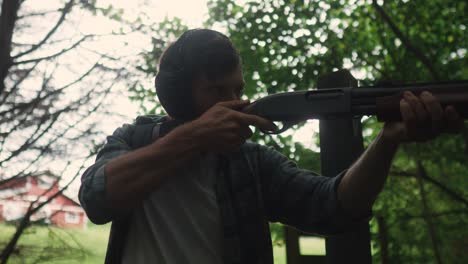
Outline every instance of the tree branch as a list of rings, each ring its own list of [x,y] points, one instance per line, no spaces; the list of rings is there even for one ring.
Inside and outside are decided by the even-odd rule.
[[[453,215],[468,214],[468,210],[448,210],[450,211],[434,212],[429,214],[429,217],[433,218],[451,215]],[[407,219],[418,218],[422,218],[425,216],[423,215],[405,215],[407,216],[398,217],[401,219]]]
[[[87,35],[83,37],[75,43],[69,47],[62,50],[54,54],[48,56],[37,58],[27,60],[19,61],[13,61],[12,65],[17,65],[30,63],[37,62],[45,60],[47,60],[55,58],[75,48],[85,40],[91,36],[89,35]]]
[[[74,0],[70,0],[70,1],[66,3],[62,10],[61,16],[55,25],[46,35],[41,41],[31,47],[30,49],[13,56],[13,59],[16,59],[20,57],[30,53],[36,50],[42,46],[57,30],[60,26],[65,20],[66,16],[71,10],[74,4]]]
[[[53,9],[55,10],[51,10],[40,12],[30,13],[18,16],[17,19],[18,20],[31,17],[44,16],[50,14],[55,13],[60,11],[60,9]],[[30,46],[29,44],[28,46]]]
[[[0,161],[0,166],[6,162],[17,156],[22,152],[29,148],[31,146],[46,134],[49,129],[53,126],[58,119],[60,115],[68,109],[68,107],[65,109],[63,109],[56,112],[51,115],[52,116],[51,121],[46,128],[45,128],[41,131],[40,131],[44,123],[40,123],[37,127],[33,134],[35,136],[27,140],[18,148],[11,152],[9,156]],[[40,133],[37,136],[36,133]]]
[[[440,78],[438,73],[434,66],[431,62],[427,56],[413,45],[410,41],[401,31],[391,19],[381,6],[377,4],[377,0],[373,0],[372,3],[375,8],[382,18],[389,26],[394,34],[400,39],[402,43],[409,51],[413,53],[415,57],[423,63],[431,74],[434,80],[439,80]]]
[[[417,162],[417,180],[421,196],[422,207],[423,211],[423,218],[427,224],[428,232],[430,237],[433,250],[434,256],[438,264],[442,264],[442,259],[440,253],[438,240],[435,227],[433,220],[430,216],[431,213],[429,208],[425,189],[424,190],[423,178],[424,176],[428,177],[426,171],[421,161],[419,159]]]
[[[15,131],[21,127],[24,127],[24,124],[30,119],[31,115],[41,101],[41,94],[47,89],[47,85],[52,77],[52,73],[49,77],[44,76],[43,83],[40,90],[37,93],[36,98],[32,99],[29,103],[18,103],[10,108],[9,108],[2,112],[0,112],[0,124],[9,123],[17,120],[18,121],[16,125],[12,127],[9,131],[4,133],[4,139],[0,147],[0,153],[3,152],[3,146],[5,139]],[[44,119],[45,114],[40,118],[40,125],[48,120]],[[50,94],[49,92],[46,96]]]
[[[59,116],[66,112],[74,110],[74,107],[84,105],[90,98],[93,93],[95,97],[95,91],[91,89],[87,94],[80,98],[76,101],[66,107],[51,114],[50,123],[41,132],[41,127],[46,123],[41,122],[36,129],[36,131],[32,134],[35,136],[27,140],[17,149],[9,154],[9,156],[0,161],[0,166],[6,162],[7,162],[32,146],[41,138],[45,135],[58,120]],[[100,101],[93,107],[88,111],[89,114],[83,117],[79,122],[88,117],[99,108],[102,102],[107,96],[115,84],[113,81],[103,92],[102,91],[103,95]],[[60,134],[53,139],[41,150],[41,154],[38,156],[41,156],[49,146],[57,140],[63,137],[67,130],[66,130]],[[77,124],[76,122],[73,124],[68,126],[68,130],[69,129]],[[120,78],[118,73],[116,78]]]
[[[436,186],[450,196],[455,200],[460,202],[464,204],[466,206],[468,206],[468,202],[465,198],[460,195],[440,182],[427,175],[422,175],[423,179],[428,181],[429,182],[430,182]],[[397,171],[391,170],[390,175],[394,176],[415,177],[417,176],[416,173],[409,172],[405,171]]]
[[[444,217],[442,216],[461,215],[468,214],[468,210],[460,210],[454,209],[456,210],[450,210],[438,212],[432,212],[428,217],[433,218]],[[397,223],[401,221],[405,221],[417,218],[423,218],[428,216],[424,215],[413,215],[406,213],[397,213],[397,217],[395,219],[392,223],[388,225],[388,228],[392,227]]]
[[[22,73],[20,78],[17,80],[16,81],[12,87],[8,92],[1,94],[0,95],[1,99],[0,104],[1,107],[4,104],[11,94],[13,94],[18,90],[19,86],[31,73],[36,67],[39,64],[37,63]]]
[[[11,121],[4,117],[6,114],[10,114],[14,111],[20,108],[25,110],[27,109],[34,108],[38,105],[37,104],[52,96],[57,95],[61,93],[68,88],[75,84],[80,82],[99,66],[97,62],[79,77],[71,82],[46,94],[42,96],[40,96],[44,88],[44,84],[42,88],[38,93],[38,96],[30,101],[26,103],[21,104],[17,104],[17,105],[4,111],[0,112],[0,117],[2,117],[2,120],[0,120],[0,124],[9,121]],[[19,113],[15,113],[15,116],[17,116],[23,112],[17,112]]]

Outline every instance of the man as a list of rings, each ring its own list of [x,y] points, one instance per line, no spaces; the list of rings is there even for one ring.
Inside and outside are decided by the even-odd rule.
[[[115,131],[97,157],[96,162],[83,174],[80,200],[90,219],[97,224],[113,222],[106,262],[111,263],[273,263],[272,250],[268,225],[268,221],[278,221],[306,231],[325,235],[343,232],[369,217],[373,202],[382,188],[394,155],[400,143],[407,141],[424,141],[435,137],[444,129],[458,130],[464,124],[453,107],[442,108],[433,96],[426,92],[419,97],[407,92],[400,104],[403,122],[386,124],[374,142],[350,168],[333,178],[319,176],[309,171],[300,169],[285,157],[270,148],[246,141],[252,134],[249,125],[265,130],[275,130],[274,124],[260,117],[246,114],[241,111],[249,102],[240,100],[244,85],[240,57],[227,37],[215,31],[199,29],[186,32],[166,50],[161,58],[156,83],[157,96],[170,117],[140,117],[135,124],[123,126]],[[163,124],[175,121],[183,123],[165,134],[161,133]]]

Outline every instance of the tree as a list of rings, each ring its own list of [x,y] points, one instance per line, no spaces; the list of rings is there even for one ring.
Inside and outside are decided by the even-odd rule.
[[[48,169],[71,177],[63,179],[66,183],[54,197],[66,190],[71,183],[81,174],[84,165],[95,153],[104,138],[100,124],[104,120],[112,118],[112,113],[108,112],[105,107],[109,103],[108,96],[114,92],[116,86],[132,79],[125,65],[128,54],[121,54],[124,42],[114,50],[103,48],[102,41],[109,37],[125,36],[134,29],[124,25],[121,17],[122,11],[109,6],[105,7],[97,5],[96,1],[81,1],[69,0],[50,3],[45,7],[39,7],[34,1],[14,0],[1,1],[0,28],[0,169],[0,182],[35,174]],[[17,245],[18,240],[27,228],[32,224],[30,217],[52,199],[40,203],[38,198],[22,218],[14,235],[1,252],[0,257],[2,263],[6,263]],[[79,26],[81,17],[91,18],[92,14],[120,25],[120,31],[98,33],[81,31]]]

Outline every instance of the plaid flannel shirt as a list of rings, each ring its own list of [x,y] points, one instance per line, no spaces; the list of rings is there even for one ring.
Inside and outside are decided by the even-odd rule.
[[[278,222],[295,227],[303,231],[324,235],[337,234],[357,224],[360,220],[354,220],[341,209],[337,200],[337,187],[344,173],[333,177],[320,176],[310,171],[298,168],[295,163],[271,148],[249,142],[241,146],[239,150],[225,155],[220,155],[217,164],[218,171],[216,187],[216,193],[221,215],[223,231],[223,263],[258,263],[273,264],[273,257],[269,226],[268,222]],[[112,159],[135,149],[151,143],[153,139],[153,128],[165,119],[160,116],[141,116],[131,125],[127,124],[119,128],[107,138],[107,142],[97,155],[96,162],[83,173],[79,196],[82,205],[91,221],[97,224],[102,224],[112,221],[112,225],[106,257],[106,263],[120,263],[128,225],[129,213],[116,212],[106,202],[104,166]]]

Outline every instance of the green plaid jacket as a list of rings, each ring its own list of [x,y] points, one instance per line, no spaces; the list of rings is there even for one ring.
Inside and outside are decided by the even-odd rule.
[[[338,205],[336,192],[343,173],[334,177],[320,176],[310,171],[298,168],[295,163],[271,148],[248,142],[243,145],[239,150],[228,155],[220,155],[217,164],[218,171],[216,187],[217,198],[220,210],[224,241],[223,247],[223,259],[226,264],[257,263],[273,264],[272,245],[270,237],[269,222],[280,222],[306,232],[327,235],[340,233],[358,224],[358,220],[352,220]],[[83,173],[79,196],[80,201],[92,223],[103,224],[112,221],[112,225],[105,263],[120,263],[128,225],[129,213],[123,213],[112,210],[105,201],[106,192],[105,187],[104,167],[109,161],[118,156],[153,142],[153,128],[165,119],[160,116],[143,116],[137,118],[135,123],[123,125],[107,138],[107,142],[97,155],[96,162]]]

